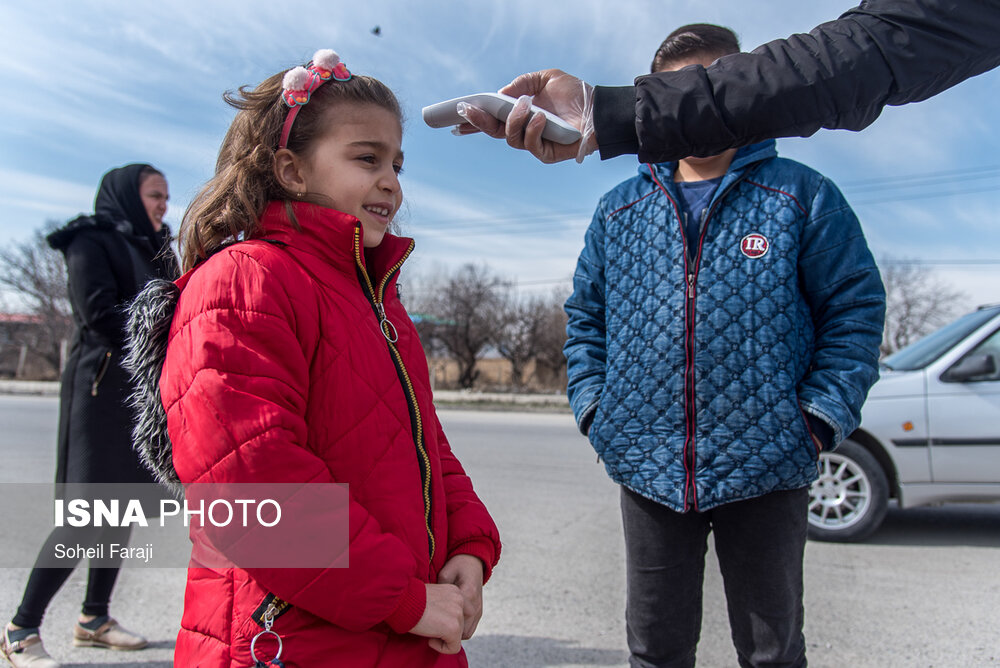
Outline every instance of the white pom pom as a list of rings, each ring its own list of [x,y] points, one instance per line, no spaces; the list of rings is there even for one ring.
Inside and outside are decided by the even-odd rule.
[[[282,84],[284,90],[304,90],[307,86],[310,74],[303,66],[297,66],[287,72],[283,77]]]
[[[330,49],[321,49],[316,51],[312,59],[314,64],[326,70],[332,70],[340,61],[339,55],[334,51]]]

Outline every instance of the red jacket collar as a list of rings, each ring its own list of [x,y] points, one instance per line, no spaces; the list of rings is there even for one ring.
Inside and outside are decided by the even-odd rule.
[[[342,270],[351,271],[359,263],[366,267],[366,262],[371,263],[374,275],[380,278],[403,261],[410,251],[414,243],[412,239],[386,233],[380,246],[365,251],[361,246],[363,231],[360,221],[355,217],[337,210],[309,203],[297,202],[271,201],[266,207],[261,219],[265,239],[272,239],[317,256]],[[289,207],[293,213],[300,230],[296,230],[288,215]]]

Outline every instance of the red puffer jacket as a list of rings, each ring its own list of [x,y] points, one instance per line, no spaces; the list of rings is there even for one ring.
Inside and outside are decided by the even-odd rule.
[[[424,583],[434,583],[441,567],[455,554],[471,554],[483,560],[487,578],[501,551],[497,529],[449,446],[434,411],[426,361],[417,333],[396,294],[396,277],[414,242],[387,234],[379,247],[363,251],[360,222],[338,211],[301,203],[291,205],[301,231],[291,225],[283,203],[273,202],[262,217],[265,239],[238,243],[218,253],[176,282],[181,291],[172,322],[160,386],[177,475],[182,483],[263,483],[312,482],[349,484],[350,568],[306,569],[190,569],[175,662],[177,667],[244,668],[251,665],[250,639],[261,630],[259,613],[271,603],[281,610],[272,627],[283,639],[282,659],[287,667],[358,666],[467,666],[464,654],[446,656],[429,649],[427,639],[406,633],[420,619],[426,604]],[[377,313],[382,310],[399,335],[394,345],[382,331]]]

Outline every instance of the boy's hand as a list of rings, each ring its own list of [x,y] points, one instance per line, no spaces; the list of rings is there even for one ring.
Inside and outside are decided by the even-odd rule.
[[[479,558],[470,555],[460,554],[454,556],[445,563],[438,575],[438,582],[456,585],[461,592],[463,599],[463,606],[464,622],[462,638],[467,639],[471,638],[475,631],[482,614],[482,607],[483,565]]]
[[[458,587],[452,584],[429,584],[425,584],[427,600],[424,612],[417,624],[410,630],[412,634],[429,638],[428,644],[433,649],[443,654],[456,654],[460,651],[464,622],[463,610],[464,598]]]

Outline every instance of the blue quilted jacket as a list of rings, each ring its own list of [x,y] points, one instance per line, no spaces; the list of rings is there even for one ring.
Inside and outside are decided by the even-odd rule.
[[[817,477],[817,451],[804,414],[809,413],[831,426],[836,444],[855,430],[866,394],[876,378],[885,307],[884,288],[856,217],[837,188],[822,175],[794,161],[778,158],[773,140],[740,149],[713,198],[700,232],[696,257],[686,257],[672,163],[641,165],[639,175],[620,184],[599,201],[576,269],[573,293],[565,305],[568,316],[568,395],[577,420],[616,482],[678,511],[699,510],[776,491],[806,487]]]

